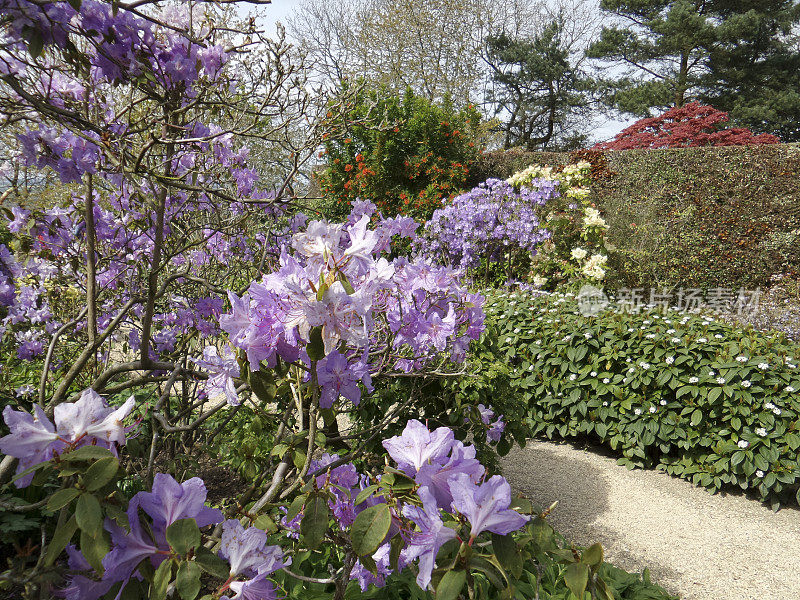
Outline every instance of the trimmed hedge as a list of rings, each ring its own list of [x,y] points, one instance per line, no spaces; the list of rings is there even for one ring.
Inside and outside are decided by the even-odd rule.
[[[767,286],[773,274],[786,273],[800,277],[800,146],[781,144],[768,146],[639,150],[581,154],[596,165],[595,200],[603,210],[610,227],[608,239],[618,250],[611,259],[618,278],[608,283],[613,287],[638,287],[753,288]],[[531,164],[568,164],[578,155],[561,153],[535,153],[514,150],[484,154],[473,174],[477,181],[486,176],[505,177]]]
[[[583,316],[573,295],[556,294],[539,297],[518,293],[492,296],[487,304],[487,343],[495,348],[497,362],[507,365],[516,399],[528,408],[526,423],[531,436],[571,439],[584,438],[604,444],[621,455],[619,463],[633,467],[659,468],[715,492],[733,486],[748,490],[774,506],[800,500],[800,464],[797,459],[800,440],[800,346],[779,335],[769,336],[696,315],[649,310],[638,314],[622,314],[613,303],[597,316]]]

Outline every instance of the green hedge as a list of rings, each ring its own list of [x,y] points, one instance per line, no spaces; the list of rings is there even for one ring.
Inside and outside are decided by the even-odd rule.
[[[798,461],[800,419],[800,346],[778,335],[770,336],[695,315],[649,311],[624,315],[613,303],[597,316],[582,316],[574,296],[569,294],[538,297],[520,293],[491,297],[487,309],[487,343],[497,348],[496,361],[509,365],[510,378],[518,400],[529,407],[526,422],[530,435],[548,438],[587,438],[604,444],[621,455],[620,463],[632,467],[657,467],[715,492],[735,485],[776,506],[800,498],[800,465]]]
[[[603,153],[597,157],[608,165],[596,170],[595,200],[603,210],[610,226],[609,239],[619,250],[612,258],[618,277],[609,284],[618,287],[696,287],[706,289],[717,287],[752,288],[767,285],[771,276],[780,273],[800,274],[800,146],[783,144],[771,146],[638,150]],[[474,172],[475,177],[506,177],[532,163],[565,164],[575,159],[575,155],[552,153],[532,153],[513,150],[484,154]]]

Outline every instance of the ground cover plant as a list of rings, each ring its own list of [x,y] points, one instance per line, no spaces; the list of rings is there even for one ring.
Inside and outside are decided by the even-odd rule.
[[[530,413],[527,422],[531,435],[554,439],[587,439],[602,443],[621,455],[620,463],[632,467],[656,467],[713,491],[740,488],[775,506],[800,501],[798,394],[800,387],[800,347],[781,335],[738,328],[710,317],[653,309],[630,313],[625,305],[611,304],[595,315],[582,315],[577,297],[571,293],[537,296],[522,292],[491,297],[487,302],[487,327],[497,333],[497,361],[508,364],[511,386]]]

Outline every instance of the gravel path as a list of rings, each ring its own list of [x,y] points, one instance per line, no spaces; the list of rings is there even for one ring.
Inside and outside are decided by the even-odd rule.
[[[800,593],[800,510],[787,508],[775,513],[756,501],[740,495],[712,495],[688,482],[654,471],[630,470],[616,464],[615,459],[564,444],[531,441],[525,449],[517,449],[503,460],[504,473],[516,491],[522,492],[539,506],[546,507],[556,500],[560,501],[550,518],[554,528],[580,546],[601,541],[609,561],[634,573],[650,568],[653,581],[686,600],[799,600]]]

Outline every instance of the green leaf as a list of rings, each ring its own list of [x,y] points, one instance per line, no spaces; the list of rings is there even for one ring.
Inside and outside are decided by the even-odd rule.
[[[65,453],[60,456],[60,460],[69,462],[74,461],[97,460],[109,457],[113,457],[113,455],[108,449],[98,446],[84,446],[76,450]]]
[[[78,528],[76,517],[73,515],[70,519],[66,521],[61,525],[57,527],[47,548],[44,561],[45,566],[51,566],[70,541]]]
[[[595,543],[584,551],[581,557],[581,562],[591,566],[595,566],[600,565],[603,561],[603,550],[601,544]]]
[[[702,411],[698,409],[697,409],[692,413],[690,423],[692,426],[696,426],[700,424],[701,420],[702,422],[703,415]]]
[[[462,570],[456,571],[451,570],[445,573],[436,588],[436,600],[456,600],[460,594],[466,582],[466,572]]]
[[[278,529],[278,528],[275,522],[268,514],[263,514],[258,516],[254,522],[254,526],[265,531],[269,533],[275,533]]]
[[[47,509],[52,512],[56,512],[70,503],[81,493],[79,489],[72,487],[74,488],[67,488],[56,491],[48,500]]]
[[[149,600],[164,600],[172,574],[172,560],[164,560],[159,566],[154,575],[150,593]]]
[[[202,570],[220,579],[224,580],[228,578],[229,574],[229,565],[216,554],[206,547],[201,545],[196,549],[195,560]]]
[[[306,350],[310,359],[313,361],[318,361],[325,357],[324,343],[322,337],[322,327],[315,327],[311,329],[309,337],[309,342],[306,346]]]
[[[377,490],[379,486],[377,484],[373,484],[360,491],[355,500],[354,503],[356,506],[364,502],[368,498],[374,494]]]
[[[329,512],[327,500],[322,494],[314,493],[309,495],[304,507],[304,514],[300,524],[300,532],[303,537],[303,540],[308,549],[312,550],[317,548],[323,540],[329,524]]]
[[[387,535],[391,524],[391,514],[387,504],[379,504],[367,508],[357,515],[351,528],[351,543],[354,551],[360,556],[370,555],[374,553]]]
[[[114,456],[103,458],[91,465],[82,478],[83,483],[88,491],[95,491],[101,488],[111,481],[112,481],[118,470],[119,466],[119,462]]]
[[[495,556],[500,564],[504,565],[516,577],[520,577],[523,566],[522,557],[516,543],[513,538],[509,535],[502,536],[497,534],[492,534],[492,546]]]
[[[42,34],[38,29],[31,29],[28,38],[28,50],[32,58],[38,58],[43,49],[44,41]]]
[[[110,544],[105,534],[101,534],[95,537],[89,534],[85,531],[81,531],[80,540],[80,549],[85,558],[95,571],[102,575],[104,570],[102,564],[102,559],[110,551]]]
[[[194,518],[187,518],[178,520],[171,524],[166,531],[166,539],[171,548],[177,553],[183,555],[190,550],[199,547],[201,540],[201,533]]]
[[[78,499],[76,506],[75,515],[78,526],[81,530],[86,532],[91,536],[95,537],[101,533],[103,520],[102,511],[99,501],[94,495],[87,493],[83,493]]]
[[[588,581],[589,573],[589,568],[587,564],[581,563],[572,563],[565,568],[564,579],[567,586],[578,599],[583,599]]]
[[[176,575],[175,586],[182,599],[183,600],[194,600],[199,593],[201,586],[200,578],[201,576],[201,569],[195,562],[182,562],[179,567]]]

